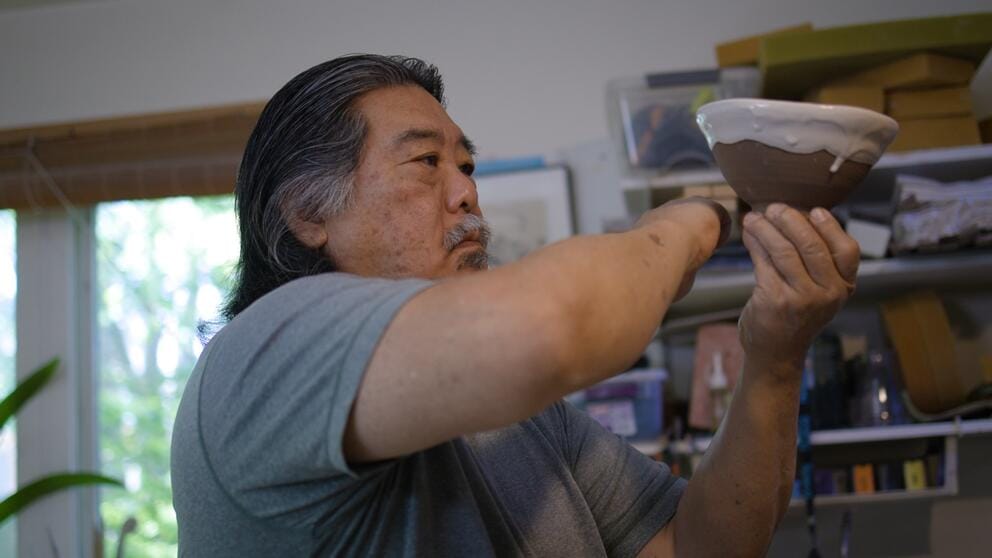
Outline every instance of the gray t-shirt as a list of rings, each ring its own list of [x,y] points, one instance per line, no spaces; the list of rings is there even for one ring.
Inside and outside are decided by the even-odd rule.
[[[342,453],[343,431],[363,374],[380,337],[401,306],[430,282],[373,280],[335,273],[296,280],[264,296],[220,331],[206,347],[186,387],[175,424],[171,468],[181,556],[217,558],[259,556],[633,556],[672,518],[685,485],[664,465],[647,458],[564,401],[530,419],[498,430],[464,436],[404,457],[370,465],[349,466]]]

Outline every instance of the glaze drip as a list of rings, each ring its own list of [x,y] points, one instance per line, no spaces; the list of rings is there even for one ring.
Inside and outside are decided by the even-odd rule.
[[[834,174],[847,159],[873,166],[899,131],[895,120],[872,111],[855,107],[757,99],[728,99],[701,106],[697,114],[697,121],[712,149],[716,143],[731,144],[750,139],[791,153],[806,154],[824,150],[837,157],[829,170]]]

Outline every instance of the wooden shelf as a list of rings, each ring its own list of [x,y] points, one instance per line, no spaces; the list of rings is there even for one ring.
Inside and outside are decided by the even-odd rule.
[[[676,188],[693,185],[721,183],[727,181],[718,168],[665,173],[654,176],[636,177],[629,177],[622,180],[622,190],[633,190]]]

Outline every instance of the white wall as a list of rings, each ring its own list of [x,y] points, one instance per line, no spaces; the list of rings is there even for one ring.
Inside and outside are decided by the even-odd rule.
[[[713,43],[807,20],[825,26],[908,17],[977,11],[977,0],[919,0],[800,2],[792,0],[597,1],[593,0],[394,1],[264,0],[90,0],[46,7],[0,12],[0,128],[263,99],[304,68],[337,55],[358,51],[411,54],[436,62],[448,81],[451,113],[488,157],[548,152],[606,135],[604,84],[608,79],[657,71],[714,65]]]

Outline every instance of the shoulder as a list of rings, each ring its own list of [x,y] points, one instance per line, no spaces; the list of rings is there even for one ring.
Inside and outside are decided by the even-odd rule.
[[[332,320],[344,315],[374,310],[375,306],[387,300],[399,298],[405,300],[429,285],[429,281],[414,279],[399,280],[380,278],[371,278],[336,272],[315,275],[294,280],[279,287],[259,298],[224,327],[218,335],[223,333],[225,337],[239,337],[263,331],[269,331],[283,323],[305,316],[313,316],[318,307],[322,312],[316,316]]]
[[[207,372],[213,369],[223,369],[226,380],[247,373],[251,369],[266,367],[274,372],[290,362],[297,364],[302,353],[326,349],[341,350],[351,346],[356,337],[374,337],[386,327],[400,306],[431,283],[420,280],[393,280],[377,278],[366,278],[340,273],[327,273],[294,280],[261,297],[218,331],[206,346],[198,364],[204,369],[206,388],[219,379]],[[314,356],[326,360],[329,354]]]

